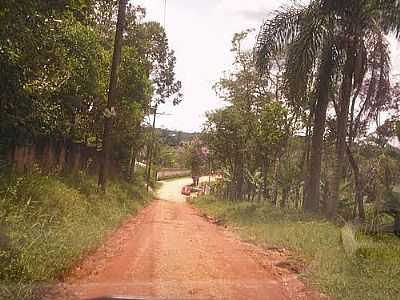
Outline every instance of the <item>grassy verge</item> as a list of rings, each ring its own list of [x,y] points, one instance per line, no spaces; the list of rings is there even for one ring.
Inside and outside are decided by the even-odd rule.
[[[246,202],[234,203],[218,200],[211,196],[207,196],[196,200],[193,204],[207,215],[222,219],[229,224],[235,226],[243,239],[250,240],[261,245],[271,245],[290,248],[307,261],[308,268],[303,274],[324,293],[338,299],[399,299],[400,291],[400,242],[398,238],[390,236],[370,237],[359,234],[355,237],[360,248],[353,256],[346,255],[342,245],[340,228],[321,219],[316,219],[294,211],[283,211],[272,207],[265,203],[252,203]]]
[[[96,179],[79,175],[67,178],[40,175],[39,173],[24,176],[11,175],[0,177],[0,299],[31,299],[36,298],[37,288],[42,283],[50,282],[55,280],[88,252],[98,246],[107,232],[115,228],[129,215],[139,210],[149,198],[141,184],[130,184],[118,182],[110,182],[106,194],[97,192]]]

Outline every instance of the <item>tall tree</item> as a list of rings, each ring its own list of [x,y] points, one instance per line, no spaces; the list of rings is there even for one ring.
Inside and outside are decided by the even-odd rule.
[[[114,45],[114,49],[111,69],[107,107],[104,114],[105,120],[103,138],[102,161],[100,166],[98,182],[104,192],[106,190],[107,174],[109,168],[111,147],[111,137],[112,133],[113,119],[115,116],[115,109],[114,105],[117,94],[118,75],[118,71],[121,55],[123,34],[125,23],[125,19],[127,0],[119,0],[119,4],[115,38]]]
[[[167,35],[164,28],[158,22],[147,22],[143,28],[143,33],[148,41],[147,48],[144,50],[152,63],[150,69],[150,75],[153,85],[153,97],[150,111],[153,117],[152,123],[153,131],[150,143],[147,148],[147,162],[146,177],[147,185],[149,185],[152,166],[152,161],[154,149],[154,132],[156,125],[156,118],[160,105],[165,104],[169,99],[173,105],[178,105],[182,100],[183,95],[181,93],[182,83],[176,79],[175,69],[176,59],[174,51],[169,48]]]
[[[344,165],[346,149],[346,140],[349,130],[349,116],[351,99],[354,94],[357,94],[362,85],[367,67],[367,51],[368,41],[375,39],[378,40],[382,38],[382,33],[389,32],[393,32],[398,36],[400,32],[399,29],[399,18],[395,19],[391,18],[394,12],[399,14],[400,10],[400,4],[395,1],[363,0],[364,1],[338,1],[334,2],[325,0],[323,3],[324,8],[331,14],[336,16],[335,27],[338,29],[340,38],[336,44],[342,49],[344,63],[341,72],[342,75],[340,93],[336,107],[337,119],[336,132],[337,136],[335,166],[335,171],[332,186],[332,196],[328,203],[327,212],[327,216],[331,218],[336,217],[339,196],[340,186],[344,177]],[[383,65],[380,79],[382,84],[387,80],[387,67]],[[384,18],[385,14],[389,18]]]
[[[296,6],[282,9],[271,19],[265,22],[259,34],[255,53],[258,69],[262,72],[271,72],[273,57],[286,51],[286,65],[285,80],[288,91],[287,95],[289,102],[296,107],[301,106],[308,108],[311,112],[311,117],[313,121],[313,125],[309,172],[307,179],[304,183],[305,197],[303,205],[306,212],[315,212],[319,211],[322,149],[325,126],[326,114],[329,102],[329,93],[335,66],[335,50],[332,40],[332,34],[329,30],[331,19],[323,13],[320,1],[314,1],[308,6]]]
[[[353,90],[360,85],[364,66],[365,48],[364,40],[377,32],[394,30],[398,35],[399,19],[394,12],[399,12],[399,4],[395,1],[364,0],[360,1],[342,1],[314,0],[307,7],[297,6],[286,8],[276,14],[274,18],[266,22],[261,30],[255,52],[260,70],[269,71],[271,64],[271,57],[278,52],[287,51],[287,69],[288,97],[298,102],[305,98],[309,85],[316,85],[316,101],[309,106],[313,107],[314,121],[310,165],[309,169],[310,173],[304,207],[306,211],[317,211],[320,199],[320,171],[323,135],[325,131],[326,110],[332,98],[329,93],[332,78],[336,76],[336,83],[341,85],[341,91],[338,104],[336,161],[333,185],[333,194],[329,202],[327,214],[331,217],[335,217],[340,183],[343,173],[343,166],[350,100]],[[330,69],[326,73],[326,66],[330,64]],[[313,78],[315,73],[319,74],[318,78]]]

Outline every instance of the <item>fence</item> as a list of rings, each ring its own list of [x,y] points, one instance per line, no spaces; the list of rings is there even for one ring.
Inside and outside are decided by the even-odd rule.
[[[157,172],[157,180],[160,180],[172,178],[189,176],[191,175],[191,171],[186,169],[176,169],[170,168],[172,169],[162,169]]]
[[[80,143],[75,143],[71,141],[67,141],[47,139],[41,139],[27,145],[16,145],[0,155],[0,167],[12,165],[15,170],[19,171],[30,170],[36,163],[44,171],[55,172],[53,171],[63,172],[67,171],[72,173],[83,170],[90,174],[97,174],[101,155],[100,151],[94,146],[90,146]],[[109,167],[109,175],[114,176],[120,173],[118,165],[112,160]]]

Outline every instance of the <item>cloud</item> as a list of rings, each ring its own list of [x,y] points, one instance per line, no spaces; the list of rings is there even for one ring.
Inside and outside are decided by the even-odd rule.
[[[274,9],[279,6],[286,1],[282,0],[268,1],[262,0],[247,0],[244,4],[244,0],[221,0],[219,6],[225,10],[229,11],[233,11],[236,12],[245,10],[250,11],[259,11],[260,9],[269,10]]]
[[[245,27],[252,26],[258,27],[261,23],[264,20],[274,11],[282,5],[288,1],[286,0],[276,0],[272,1],[260,0],[220,0],[216,7],[217,11],[222,14],[228,17],[234,18],[236,21],[241,20],[245,24]]]
[[[241,16],[245,19],[252,21],[257,21],[257,22],[261,21],[265,19],[268,13],[263,10],[256,11],[250,10],[244,10],[236,13],[237,15]]]

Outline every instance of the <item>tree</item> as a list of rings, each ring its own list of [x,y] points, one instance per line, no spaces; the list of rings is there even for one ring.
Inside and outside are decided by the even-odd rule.
[[[111,140],[113,119],[115,116],[115,109],[114,105],[117,94],[118,71],[121,55],[123,34],[125,23],[125,17],[127,0],[119,0],[119,5],[114,45],[114,49],[111,70],[109,87],[107,108],[104,113],[105,119],[103,139],[102,161],[100,166],[99,175],[99,184],[104,192],[106,188],[107,174],[108,171],[111,147]]]
[[[322,148],[326,116],[329,100],[329,94],[335,66],[335,49],[332,40],[332,33],[326,28],[331,28],[331,19],[322,12],[322,7],[320,1],[313,1],[308,7],[298,6],[285,9],[276,13],[275,17],[265,22],[260,32],[255,52],[258,69],[262,72],[270,72],[274,55],[278,55],[288,49],[287,53],[285,79],[288,91],[288,101],[295,106],[304,106],[310,108],[313,121],[313,126],[309,172],[304,187],[305,191],[304,210],[308,212],[317,212],[319,209]],[[318,77],[314,78],[316,72]]]
[[[235,34],[232,43],[232,51],[235,56],[233,71],[228,73],[215,84],[214,88],[218,96],[225,100],[229,106],[222,109],[211,112],[207,115],[208,121],[204,133],[204,139],[207,143],[214,160],[223,166],[228,179],[226,187],[226,196],[234,200],[241,200],[244,196],[253,197],[254,191],[263,192],[263,198],[267,198],[271,165],[278,169],[276,158],[282,155],[290,129],[289,113],[279,100],[273,97],[278,95],[276,81],[274,85],[266,86],[266,78],[260,77],[255,68],[251,52],[242,48],[243,41],[251,31],[246,31]],[[258,177],[263,178],[263,185],[259,186]],[[277,186],[277,175],[274,173],[275,185]]]
[[[312,102],[310,106],[314,119],[313,134],[311,152],[309,183],[306,187],[307,195],[304,202],[304,210],[314,212],[318,210],[320,191],[321,158],[323,137],[325,128],[326,111],[334,93],[328,95],[334,82],[340,83],[341,89],[340,99],[338,103],[336,164],[333,185],[333,195],[329,203],[327,214],[331,217],[335,217],[340,182],[342,175],[350,100],[353,90],[360,86],[363,77],[365,50],[365,40],[385,30],[398,30],[398,18],[394,17],[394,11],[398,12],[399,6],[394,0],[384,4],[380,1],[361,1],[313,1],[306,7],[298,6],[288,8],[276,13],[273,19],[266,21],[260,33],[255,53],[260,71],[268,71],[271,67],[271,57],[277,53],[287,50],[287,56],[286,77],[289,101],[293,100],[301,104],[308,94],[308,87],[314,86],[316,102]],[[389,16],[385,21],[381,15]],[[315,73],[319,74],[317,78],[313,78]]]
[[[175,70],[176,59],[174,51],[169,49],[168,40],[164,28],[162,28],[160,24],[155,22],[150,22],[145,24],[142,34],[146,36],[148,41],[147,48],[145,52],[152,63],[150,69],[150,78],[152,79],[153,87],[153,99],[150,112],[153,116],[153,121],[152,125],[153,129],[153,136],[147,148],[147,172],[147,182],[149,184],[152,165],[152,161],[154,148],[154,134],[156,123],[157,112],[160,105],[166,103],[167,100],[171,100],[174,105],[178,105],[182,100],[183,95],[180,92],[182,85],[180,81],[176,80]]]
[[[117,89],[114,95],[119,99],[109,106],[107,97],[110,87],[110,75],[115,37],[112,29],[117,22],[118,1],[35,1],[10,1],[0,4],[0,66],[0,155],[2,160],[9,160],[18,171],[28,170],[37,162],[45,172],[69,173],[82,172],[90,174],[99,173],[99,163],[104,171],[104,167],[98,154],[103,142],[104,127],[112,123],[113,130],[104,140],[104,149],[113,144],[113,150],[108,158],[107,177],[119,177],[132,180],[136,158],[144,145],[144,118],[149,113],[154,81],[149,77],[158,57],[150,53],[161,51],[155,44],[157,30],[148,35],[149,23],[144,22],[145,9],[128,3],[121,52],[121,66],[118,71]],[[109,122],[103,115],[114,115],[114,110],[119,115]]]
[[[377,41],[380,45],[379,54],[386,59],[381,59],[380,70],[380,86],[377,96],[382,96],[383,86],[388,79],[387,48],[387,44],[380,42],[383,38],[382,34],[388,30],[394,30],[397,35],[399,34],[398,28],[399,20],[385,19],[381,15],[392,15],[395,11],[399,12],[399,4],[395,2],[389,1],[388,5],[378,1],[370,1],[341,1],[334,3],[327,1],[323,3],[327,10],[339,17],[340,23],[336,25],[341,31],[339,47],[343,48],[344,63],[342,69],[342,77],[340,95],[336,106],[337,118],[337,139],[335,165],[335,174],[333,179],[332,194],[327,210],[327,215],[331,218],[336,217],[336,213],[338,202],[340,185],[344,175],[343,170],[346,147],[346,137],[348,134],[348,124],[351,98],[355,93],[356,99],[358,92],[362,85],[367,68],[367,52],[370,40]]]

